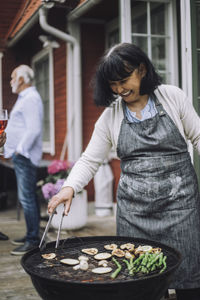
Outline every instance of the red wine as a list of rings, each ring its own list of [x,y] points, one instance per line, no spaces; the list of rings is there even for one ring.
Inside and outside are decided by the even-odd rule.
[[[7,125],[8,120],[0,120],[0,134],[3,133]]]

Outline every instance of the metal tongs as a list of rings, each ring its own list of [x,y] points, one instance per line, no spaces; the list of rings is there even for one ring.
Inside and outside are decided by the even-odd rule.
[[[48,232],[50,225],[55,214],[57,214],[56,210],[54,210],[52,214],[49,216],[49,220],[48,221],[44,232],[39,245],[40,250],[43,250],[46,244],[45,242],[45,238]],[[60,234],[62,226],[63,219],[65,215],[64,210],[63,212],[60,219],[59,227],[58,229],[56,242],[55,249],[57,249],[59,245],[60,239]],[[64,205],[64,209],[65,211],[65,207]]]

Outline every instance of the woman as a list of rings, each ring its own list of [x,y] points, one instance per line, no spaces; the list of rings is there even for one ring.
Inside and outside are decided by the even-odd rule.
[[[187,140],[189,139],[200,155],[200,120],[192,105],[183,92],[178,87],[167,85],[161,85],[161,80],[147,56],[139,48],[132,44],[123,43],[115,46],[103,57],[98,66],[94,82],[94,98],[97,105],[109,106],[104,111],[96,123],[92,137],[85,151],[74,167],[60,192],[52,198],[48,206],[50,214],[60,202],[65,202],[65,214],[69,212],[73,195],[78,192],[89,182],[113,146],[116,150],[121,162],[121,173],[117,195],[117,235],[126,235],[142,238],[150,238],[169,245],[180,250],[183,256],[183,260],[175,275],[171,288],[176,289],[178,300],[189,299],[195,300],[200,299],[200,257],[199,253],[200,245],[200,202],[196,175],[188,151]]]

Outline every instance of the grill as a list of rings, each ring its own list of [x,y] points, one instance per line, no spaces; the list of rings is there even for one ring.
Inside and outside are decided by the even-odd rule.
[[[22,258],[21,263],[26,272],[30,275],[34,286],[41,297],[46,300],[55,300],[76,299],[76,297],[81,297],[81,299],[99,299],[120,300],[128,296],[132,300],[159,300],[165,293],[171,281],[173,273],[174,273],[181,261],[181,256],[179,252],[172,248],[157,242],[144,239],[126,237],[110,236],[99,236],[97,237],[91,237],[71,238],[60,241],[60,246],[56,251],[57,259],[49,261],[42,258],[39,248],[34,249],[25,254]],[[89,268],[87,271],[77,270],[73,270],[73,267],[64,265],[60,263],[60,259],[68,257],[77,259],[79,255],[84,255],[80,250],[84,248],[96,248],[101,252],[111,252],[104,249],[104,245],[114,243],[118,245],[125,243],[133,243],[136,247],[140,245],[149,245],[162,248],[162,252],[167,256],[167,269],[161,274],[157,270],[146,275],[139,273],[133,277],[129,275],[124,263],[122,262],[123,258],[116,258],[122,264],[122,269],[117,278],[111,280],[110,273],[101,275],[92,273],[91,269],[97,267],[97,261],[91,256],[89,256]],[[45,253],[55,252],[55,241],[47,244]],[[115,270],[117,266],[110,260],[108,264]]]

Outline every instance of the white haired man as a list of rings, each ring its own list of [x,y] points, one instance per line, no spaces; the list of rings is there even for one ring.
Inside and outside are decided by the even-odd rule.
[[[34,72],[28,65],[21,65],[12,71],[10,84],[12,89],[12,92],[18,94],[17,100],[11,112],[6,132],[7,136],[7,141],[4,147],[4,156],[7,158],[12,158],[16,175],[18,194],[19,200],[23,208],[26,225],[26,235],[11,242],[15,245],[19,246],[10,253],[14,255],[22,255],[39,244],[39,225],[40,217],[39,206],[36,194],[36,185],[37,167],[42,156],[42,134],[43,112],[43,106],[41,98],[35,87],[32,85],[34,78]]]

